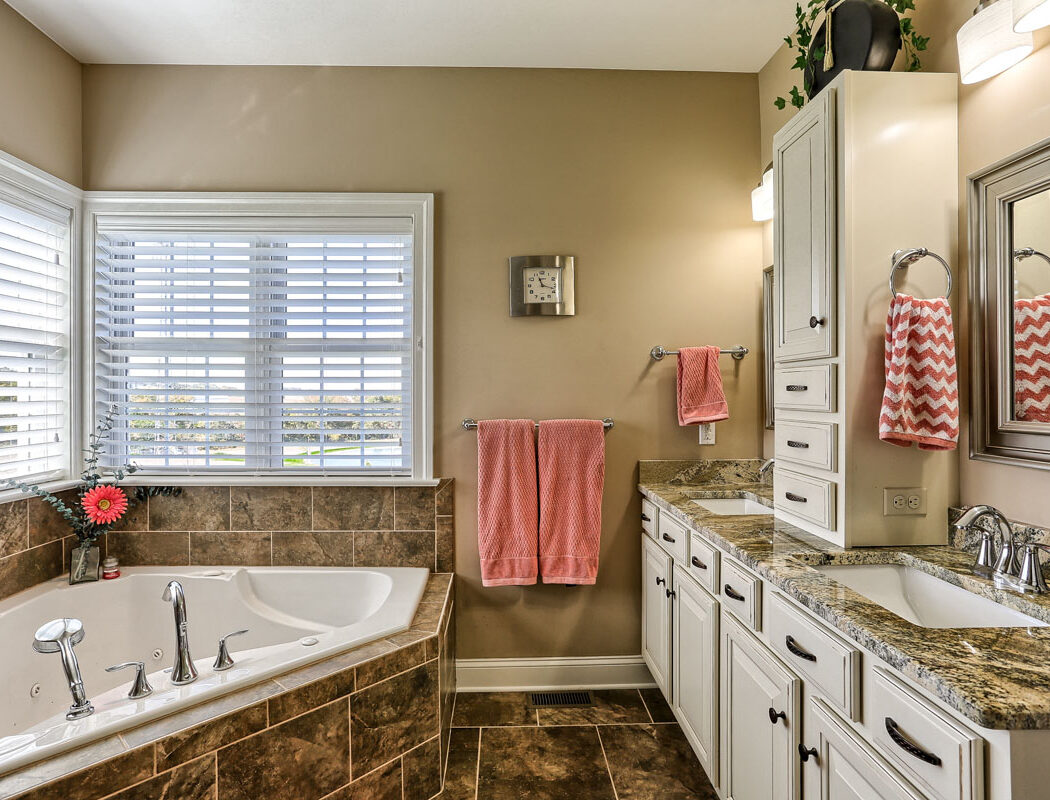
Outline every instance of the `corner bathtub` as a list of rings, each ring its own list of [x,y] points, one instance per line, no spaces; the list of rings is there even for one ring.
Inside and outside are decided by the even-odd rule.
[[[69,586],[64,578],[52,580],[0,602],[0,685],[4,699],[0,713],[0,775],[15,768],[140,724],[409,628],[430,572],[421,568],[304,568],[288,567],[210,568],[130,567],[116,580]],[[81,619],[86,636],[75,649],[88,698],[96,713],[73,722],[64,718],[72,699],[58,654],[39,654],[32,647],[37,627],[60,616]],[[169,580],[179,580],[185,588],[190,647],[200,677],[192,684],[176,688],[167,677],[175,655],[175,627],[172,606],[160,598]],[[133,667],[113,674],[104,671],[108,665],[144,660],[154,694],[136,701],[126,697],[135,673]],[[236,665],[221,673],[211,669],[220,636],[245,628],[250,632],[227,642]]]

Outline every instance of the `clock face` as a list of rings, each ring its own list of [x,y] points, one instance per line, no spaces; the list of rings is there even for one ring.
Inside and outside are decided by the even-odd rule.
[[[562,269],[539,267],[528,267],[523,270],[524,303],[561,303],[562,289]]]

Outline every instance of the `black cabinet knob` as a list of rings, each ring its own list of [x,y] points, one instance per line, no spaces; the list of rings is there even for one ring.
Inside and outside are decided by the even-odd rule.
[[[814,761],[818,761],[818,750],[815,748],[806,748],[804,744],[800,743],[798,745],[798,751],[800,759],[804,764],[812,757]]]
[[[812,328],[816,328],[825,324],[826,321],[824,317],[811,316],[809,320],[809,326]]]
[[[768,707],[768,715],[771,723],[775,725],[780,720],[784,720],[786,723],[786,713],[783,711],[777,711],[772,707]]]

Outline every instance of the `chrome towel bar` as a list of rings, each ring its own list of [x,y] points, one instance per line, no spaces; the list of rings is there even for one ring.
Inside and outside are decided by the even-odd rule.
[[[740,361],[750,352],[748,347],[742,345],[738,345],[730,348],[720,349],[720,354],[730,354],[734,360]],[[658,345],[649,350],[651,359],[658,361],[663,359],[666,355],[678,355],[679,351],[666,349],[662,346]]]
[[[928,256],[938,261],[945,270],[947,277],[947,287],[944,297],[950,297],[952,290],[953,282],[951,270],[947,262],[938,254],[925,248],[899,249],[892,255],[892,264],[889,279],[889,287],[893,298],[897,296],[894,286],[894,277],[897,270],[906,268],[920,259]]]
[[[478,427],[478,421],[472,418],[466,418],[462,420],[462,427],[466,430],[476,430]],[[613,418],[603,418],[602,421],[604,428],[607,431],[613,428],[615,424]],[[538,422],[534,427],[539,428]]]

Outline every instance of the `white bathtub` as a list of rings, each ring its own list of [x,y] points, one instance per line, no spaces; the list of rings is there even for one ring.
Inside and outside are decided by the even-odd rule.
[[[0,602],[0,697],[0,773],[139,725],[147,721],[410,627],[430,571],[417,568],[211,568],[131,567],[117,580],[69,586],[64,578],[55,579]],[[32,649],[34,633],[41,624],[64,616],[82,620],[86,636],[75,649],[88,697],[96,713],[73,722],[64,718],[72,699],[58,654],[39,654]],[[200,677],[192,684],[176,688],[167,677],[175,656],[175,629],[172,605],[160,599],[166,584],[176,578],[185,588],[190,647]],[[105,666],[139,660],[146,662],[153,694],[139,701],[126,698],[135,669],[106,673]],[[235,666],[225,672],[212,670],[219,637],[245,627],[251,632],[228,641]]]

